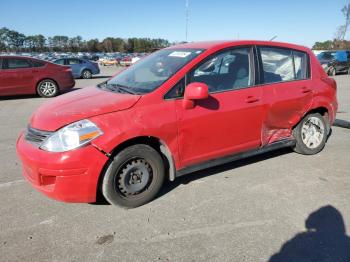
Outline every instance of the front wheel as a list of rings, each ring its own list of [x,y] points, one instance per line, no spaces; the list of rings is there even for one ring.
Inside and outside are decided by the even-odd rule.
[[[294,129],[293,134],[296,140],[296,144],[294,148],[294,151],[301,154],[309,155],[316,154],[321,151],[324,147],[327,139],[327,126],[325,121],[323,117],[319,113],[307,114]]]
[[[102,193],[108,202],[112,204],[128,208],[134,208],[145,204],[154,199],[163,184],[164,178],[164,165],[163,160],[159,153],[156,150],[149,146],[144,144],[139,144],[128,147],[115,156],[113,160],[109,165],[104,175],[102,183]]]
[[[57,85],[54,81],[49,79],[45,79],[40,82],[39,83],[37,86],[37,92],[39,96],[47,98],[56,96],[58,94],[59,90]]]

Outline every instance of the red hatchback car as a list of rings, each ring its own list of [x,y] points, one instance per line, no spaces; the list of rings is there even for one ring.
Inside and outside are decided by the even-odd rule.
[[[45,61],[27,57],[17,56],[0,56],[0,96],[16,95],[23,94],[37,94],[43,97],[52,97],[57,95],[61,91],[74,87],[75,83],[71,70],[68,66],[61,66]]]
[[[23,164],[23,174],[34,187],[50,197],[67,202],[94,202],[99,190],[110,203],[128,207],[135,207],[146,203],[154,198],[166,179],[173,180],[177,177],[205,168],[283,147],[291,147],[297,152],[303,154],[315,154],[323,149],[337,110],[336,82],[328,77],[309,48],[283,43],[255,41],[222,41],[214,42],[191,43],[167,48],[156,52],[116,75],[100,85],[63,95],[43,105],[32,115],[28,128],[20,136],[17,143],[18,154]]]

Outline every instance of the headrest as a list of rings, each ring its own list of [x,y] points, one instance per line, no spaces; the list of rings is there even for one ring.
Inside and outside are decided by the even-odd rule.
[[[238,79],[242,79],[247,77],[248,75],[248,70],[245,68],[240,68],[237,72],[236,78]]]

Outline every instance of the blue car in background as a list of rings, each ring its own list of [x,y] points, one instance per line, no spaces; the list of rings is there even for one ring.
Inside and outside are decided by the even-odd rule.
[[[92,75],[99,74],[100,70],[98,64],[94,62],[88,60],[77,58],[63,58],[55,60],[52,62],[56,64],[71,66],[73,77],[76,78],[81,78],[88,79],[92,78]]]

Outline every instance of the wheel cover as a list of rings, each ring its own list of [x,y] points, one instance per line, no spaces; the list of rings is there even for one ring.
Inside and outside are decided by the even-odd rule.
[[[128,161],[119,169],[119,173],[117,175],[117,181],[116,185],[119,191],[125,196],[130,196],[139,194],[146,190],[152,180],[152,176],[153,174],[152,169],[150,165],[146,160],[141,158],[136,158],[138,159],[133,159]]]
[[[90,78],[91,74],[90,72],[86,70],[86,71],[83,72],[83,77],[86,78]]]
[[[49,81],[45,81],[40,84],[39,89],[42,94],[46,96],[51,96],[55,94],[56,90],[56,85],[53,83]]]
[[[317,148],[322,142],[325,134],[325,130],[323,122],[318,118],[316,117],[310,117],[304,123],[302,127],[302,133],[301,131],[302,139],[303,143],[309,148],[312,149]]]

